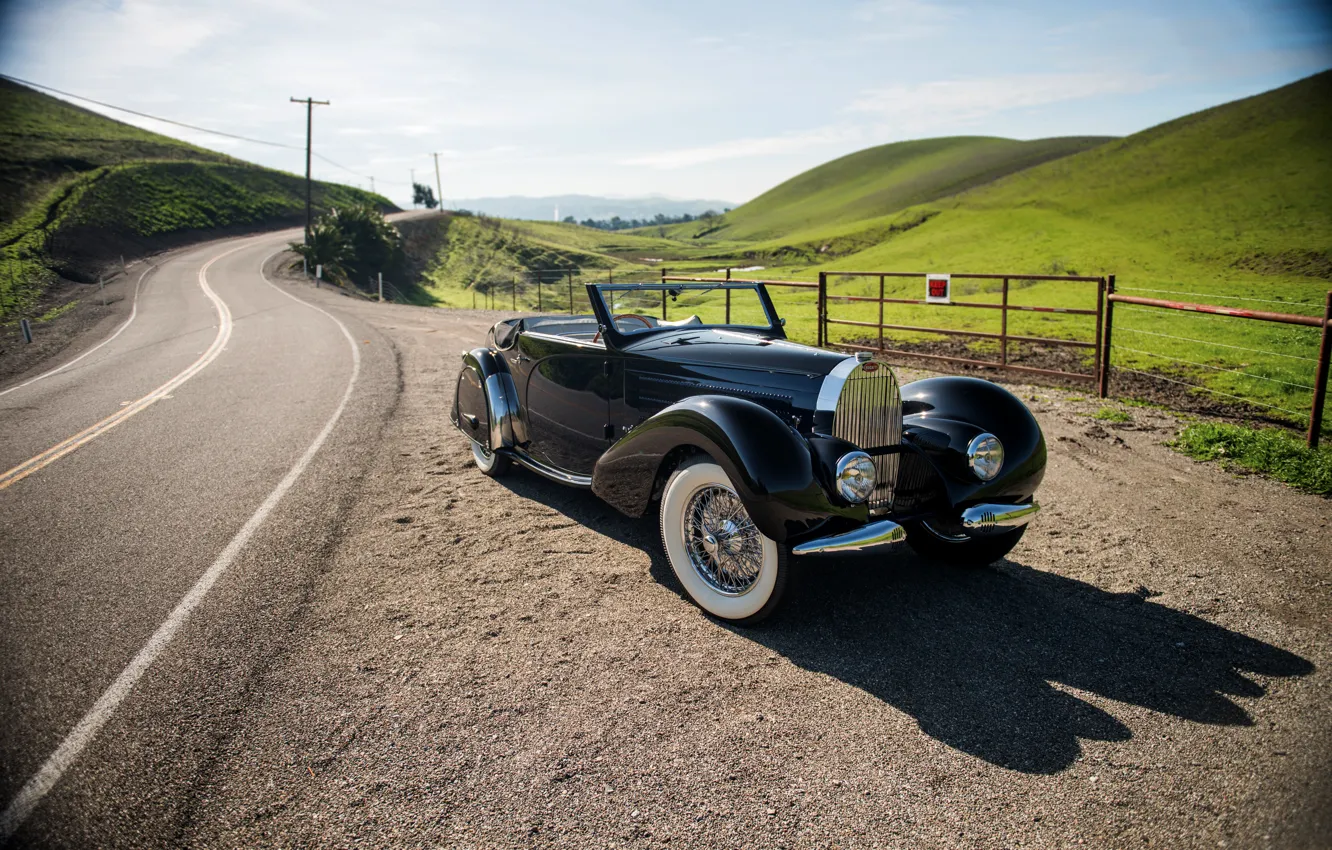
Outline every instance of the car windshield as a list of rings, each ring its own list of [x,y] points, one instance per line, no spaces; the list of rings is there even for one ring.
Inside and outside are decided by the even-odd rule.
[[[599,285],[597,290],[620,332],[630,334],[660,327],[704,325],[769,329],[777,323],[775,317],[770,316],[759,293],[758,284],[655,283],[651,284]]]

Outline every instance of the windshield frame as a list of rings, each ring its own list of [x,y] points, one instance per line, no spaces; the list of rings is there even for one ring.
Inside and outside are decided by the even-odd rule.
[[[783,324],[762,281],[691,281],[675,283],[600,283],[587,285],[589,299],[601,328],[602,335],[612,347],[621,348],[628,344],[663,334],[682,330],[721,329],[752,333],[785,339]],[[647,291],[651,292],[741,290],[756,292],[768,321],[768,325],[709,323],[679,327],[656,327],[625,333],[615,326],[606,294],[612,292],[623,292],[629,290]]]

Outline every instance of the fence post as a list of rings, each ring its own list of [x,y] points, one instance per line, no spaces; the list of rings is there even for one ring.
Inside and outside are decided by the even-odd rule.
[[[570,316],[574,314],[573,288],[572,283],[572,273],[570,270],[567,274],[569,301],[569,308]]]
[[[516,274],[512,275],[511,291],[512,309],[516,312]]]
[[[26,317],[20,320],[20,328],[25,344],[31,344],[33,340],[30,323]]]
[[[1099,375],[1098,376],[1098,397],[1102,399],[1107,398],[1112,346],[1113,302],[1112,297],[1115,290],[1115,275],[1111,274],[1107,278],[1105,293],[1104,322],[1103,334],[1101,342]]]
[[[1097,382],[1099,388],[1101,377],[1101,370],[1102,366],[1101,349],[1103,345],[1103,333],[1105,302],[1106,279],[1103,275],[1098,282],[1096,322],[1095,333]]]
[[[473,302],[472,309],[476,310],[476,287],[475,282],[472,288],[473,290]]]
[[[1008,352],[1007,323],[1010,283],[1009,278],[1004,278],[1002,284],[1001,309],[1001,364],[1006,366],[1008,363]]]
[[[817,313],[816,320],[817,324],[816,343],[820,348],[828,344],[826,322],[826,291],[827,283],[826,272],[820,272],[818,276],[818,285],[816,301],[816,309]]]
[[[378,298],[379,302],[383,302],[384,299],[383,294],[383,277],[382,272],[378,272]]]
[[[540,273],[539,271],[535,273],[536,284],[538,293],[538,312],[544,312],[542,287],[541,286],[542,282]]]
[[[879,279],[878,330],[878,349],[882,352],[884,348],[884,310],[885,284],[885,275],[880,274]]]
[[[1328,381],[1329,363],[1332,358],[1332,291],[1328,291],[1326,300],[1317,373],[1315,378],[1313,402],[1311,410],[1307,443],[1310,449],[1316,449],[1319,443],[1322,421],[1322,415]]]
[[[731,325],[731,289],[725,289],[725,325]],[[731,269],[729,266],[726,270],[726,280],[729,282],[731,278]]]

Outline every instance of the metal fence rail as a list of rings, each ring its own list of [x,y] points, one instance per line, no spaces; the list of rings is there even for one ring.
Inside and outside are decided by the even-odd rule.
[[[850,343],[834,343],[840,347],[964,364],[984,368],[1003,369],[1099,383],[1104,379],[1100,373],[1103,308],[1103,294],[1113,278],[1064,275],[982,274],[950,274],[951,279],[1002,281],[1000,303],[967,301],[931,302],[924,299],[888,297],[885,290],[887,278],[927,278],[926,273],[904,272],[853,272],[821,272],[819,276],[819,324],[818,341],[821,346],[831,345],[827,326],[836,325],[870,328],[877,330],[877,346],[869,346]],[[884,304],[926,305],[930,307],[999,310],[1000,324],[998,333],[884,323]],[[1000,358],[996,361],[926,353],[885,347],[884,330],[891,330],[999,340]],[[1024,305],[1014,305],[1009,302],[1011,281],[1050,281],[1084,283],[1095,283],[1097,287],[1094,307],[1082,308]],[[1010,334],[1008,330],[1009,312],[1057,313],[1096,317],[1095,335],[1092,341]],[[1093,349],[1097,371],[1093,374],[1041,368],[1010,363],[1009,342]],[[879,297],[829,294],[828,279],[830,274],[839,277],[877,278],[879,282]],[[866,302],[879,304],[878,321],[872,322],[830,317],[828,302],[852,303]]]

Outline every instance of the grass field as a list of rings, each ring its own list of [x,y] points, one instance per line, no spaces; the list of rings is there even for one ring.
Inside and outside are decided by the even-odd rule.
[[[304,178],[264,168],[118,122],[20,86],[0,80],[0,262],[0,320],[13,319],[37,309],[43,292],[60,277],[85,278],[101,259],[186,232],[261,225],[291,220],[304,213]],[[387,199],[346,186],[316,182],[312,198],[317,208],[366,202],[392,209]]]

